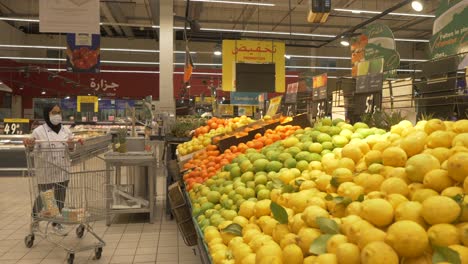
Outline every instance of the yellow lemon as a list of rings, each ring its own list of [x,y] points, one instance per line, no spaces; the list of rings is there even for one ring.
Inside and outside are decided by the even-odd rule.
[[[395,147],[388,147],[390,148],[386,148],[382,154],[382,157],[383,165],[387,166],[400,167],[404,167],[406,164],[407,159],[407,155],[405,151],[404,152],[401,148]]]
[[[378,227],[383,227],[389,225],[392,221],[394,216],[393,207],[389,202],[383,199],[372,199],[363,201],[362,208],[361,217],[366,220]]]
[[[422,204],[418,202],[410,201],[406,202],[402,202],[396,209],[395,212],[395,221],[399,221],[408,220],[413,221],[420,224],[421,226],[425,227],[426,224],[422,215]]]
[[[452,135],[450,132],[446,131],[438,130],[439,131],[434,131],[432,134],[431,133],[427,139],[427,146],[430,148],[436,148],[440,147],[444,148],[448,148],[452,146]]]
[[[410,157],[420,153],[424,150],[428,136],[425,132],[421,131],[415,131],[403,138],[400,143],[400,147],[405,151],[409,158]]]
[[[446,130],[446,128],[445,124],[442,120],[438,119],[430,119],[426,124],[424,128],[424,131],[429,135],[435,131],[442,130]]]
[[[412,221],[404,220],[396,222],[389,227],[387,231],[387,235],[384,241],[388,244],[397,252],[399,256],[408,257],[417,257],[423,254],[429,245],[429,241],[428,236],[423,228],[418,224]]]
[[[385,243],[381,241],[376,241],[370,243],[363,248],[361,252],[361,264],[399,264],[399,258],[396,252],[390,246]]]
[[[407,160],[406,166],[406,170],[408,178],[414,182],[418,182],[422,183],[424,178],[425,174],[432,170],[439,169],[440,167],[440,163],[438,159],[433,156],[429,154],[419,154],[414,156]]]
[[[403,180],[399,178],[391,177],[393,178],[389,178],[382,182],[381,186],[380,187],[380,191],[389,195],[390,194],[400,194],[404,196],[408,196],[409,195],[409,191],[407,183]]]
[[[448,164],[447,164],[449,176],[454,180],[458,182],[463,182],[468,174],[468,153],[464,152],[458,152],[451,156],[448,160]]]
[[[360,251],[358,247],[354,244],[350,243],[343,243],[338,246],[336,250],[336,255],[337,261],[338,263],[355,264],[360,264]]]
[[[454,181],[448,176],[448,172],[445,170],[439,169],[435,169],[437,170],[432,170],[426,173],[424,177],[423,182],[425,188],[428,188],[438,192],[442,192],[445,189],[454,185]]]
[[[448,224],[437,224],[430,227],[427,232],[429,238],[432,245],[443,246],[448,246],[456,244],[460,244],[460,242],[458,230],[454,225]]]
[[[283,263],[298,264],[303,264],[304,256],[303,258],[303,253],[300,247],[294,244],[291,244],[283,248]]]
[[[386,234],[385,232],[377,228],[372,227],[372,228],[365,229],[361,232],[360,237],[358,242],[358,246],[361,250],[362,249],[370,243],[373,242],[377,241],[381,241],[383,242],[385,240]]]
[[[324,209],[321,207],[313,205],[314,206],[310,206],[305,209],[302,215],[302,218],[307,225],[314,228],[318,228],[319,227],[316,222],[316,218],[319,217],[324,217],[329,218],[330,216],[328,212]]]
[[[340,245],[348,242],[348,240],[346,236],[339,234],[335,234],[337,235],[333,235],[327,242],[327,252],[330,253],[336,254],[337,248]]]
[[[423,206],[422,215],[426,222],[432,225],[444,223],[451,223],[456,220],[459,215],[461,211],[460,207],[453,199],[443,196],[433,196],[428,198],[423,202]]]

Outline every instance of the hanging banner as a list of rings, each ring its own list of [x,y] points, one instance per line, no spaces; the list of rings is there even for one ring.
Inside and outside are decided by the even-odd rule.
[[[387,25],[381,24],[372,24],[366,28],[363,34],[353,39],[351,47],[352,55],[352,76],[354,77],[358,76],[358,65],[360,62],[367,61],[379,58],[383,58],[383,71],[389,76],[395,73],[400,64],[400,56],[396,49],[395,39],[392,31]]]
[[[259,93],[241,92],[231,92],[230,97],[230,103],[234,105],[257,105],[258,103],[258,101]]]
[[[431,55],[433,59],[437,59],[463,53],[466,53],[460,56],[460,63],[458,69],[462,69],[468,66],[468,18],[468,0],[441,0],[439,6],[436,12],[436,19],[433,28],[433,35],[430,42]]]
[[[283,96],[279,96],[271,99],[270,100],[267,112],[266,111],[266,115],[271,116],[269,117],[276,115],[276,114],[278,111],[281,103],[282,97]]]
[[[285,44],[281,42],[265,41],[229,40],[223,40],[223,46],[222,50],[223,58],[223,70],[222,87],[223,91],[235,91],[236,83],[236,63],[260,64],[275,63],[275,92],[285,92]]]
[[[313,91],[312,96],[314,101],[317,100],[326,100],[327,98],[327,89],[328,77],[326,73],[316,76],[313,77]]]
[[[39,31],[42,32],[67,33],[65,32],[85,33],[100,34],[100,0],[62,0],[58,1],[46,0],[39,0]]]
[[[299,85],[298,81],[287,85],[287,91],[285,95],[285,103],[292,104],[296,103],[297,101],[297,96]]]
[[[72,72],[87,72],[98,73],[100,70],[100,35],[95,34],[73,33],[69,33],[67,36],[67,48],[66,52],[67,64],[67,71]]]

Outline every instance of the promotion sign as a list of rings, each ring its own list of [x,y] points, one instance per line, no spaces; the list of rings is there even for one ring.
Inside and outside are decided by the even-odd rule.
[[[243,92],[231,92],[230,96],[230,100],[231,104],[236,105],[257,105],[258,103],[258,101],[259,93]]]
[[[19,135],[28,134],[30,129],[29,124],[29,119],[8,118],[5,118],[4,121],[4,131],[3,131],[5,135]]]
[[[45,32],[64,33],[68,32],[100,34],[100,0],[39,0],[39,32]]]
[[[392,71],[393,72],[400,66],[400,56],[396,49],[395,39],[393,33],[389,27],[383,24],[372,24],[366,28],[363,34],[353,39],[351,47],[352,55],[352,76],[354,77],[358,76],[358,67],[359,63],[379,58],[383,58],[383,71],[388,72]]]
[[[218,105],[219,114],[222,116],[233,116],[234,114],[234,109],[233,105]]]
[[[287,91],[285,97],[285,102],[289,104],[293,104],[297,102],[297,96],[299,85],[298,81],[287,85]]]
[[[235,91],[236,83],[236,63],[244,63],[259,64],[274,63],[276,75],[275,78],[275,91],[280,93],[285,92],[285,44],[281,42],[265,41],[232,40],[231,40],[223,40],[223,45],[222,49],[223,59],[222,67],[223,71],[222,86],[223,91]]]
[[[432,57],[433,59],[437,59],[458,54],[464,53],[466,54],[460,55],[460,59],[459,70],[468,66],[468,40],[468,0],[441,0],[439,6],[436,12],[436,19],[433,28],[433,35],[430,42],[430,46]]]
[[[268,110],[267,109],[266,115],[270,116],[274,116],[278,112],[280,104],[281,104],[282,96],[277,96],[279,97],[275,97],[271,99],[270,100]]]
[[[89,72],[98,73],[100,69],[100,35],[94,34],[90,34],[78,33],[80,34],[69,33],[67,36],[67,48],[66,52],[67,66],[67,71],[72,72]]]
[[[314,101],[317,100],[326,100],[327,98],[327,87],[328,77],[326,73],[324,73],[324,74],[316,76],[313,77],[313,92],[312,96]]]
[[[249,116],[253,116],[253,106],[239,106],[238,109],[238,116],[244,116],[242,115]]]

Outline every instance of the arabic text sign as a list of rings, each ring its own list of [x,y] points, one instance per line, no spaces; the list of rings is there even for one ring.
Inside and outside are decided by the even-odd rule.
[[[258,99],[259,93],[243,92],[231,92],[230,97],[231,104],[236,105],[257,105],[258,103]]]
[[[46,0],[39,0],[39,22],[40,32],[45,32],[66,33],[70,32],[79,33],[87,33],[100,34],[100,5],[99,0],[62,0],[58,1]]]
[[[91,78],[90,81],[90,88],[96,90],[94,91],[98,91],[107,92],[107,90],[111,90],[115,92],[119,86],[119,84],[112,82],[102,78],[100,79],[95,78]]]
[[[321,75],[315,76],[313,78],[313,100],[326,100],[327,98],[327,86],[328,78],[326,73]]]
[[[299,83],[297,82],[293,83],[288,84],[287,88],[287,92],[285,96],[285,102],[288,103],[296,103],[297,101],[297,94],[299,86]]]
[[[271,99],[270,100],[268,110],[266,114],[266,115],[271,116],[277,115],[276,114],[277,112],[281,103],[282,97],[283,96],[277,96],[279,97],[275,97]]]
[[[285,92],[285,60],[284,56],[285,52],[285,44],[281,42],[264,41],[228,40],[223,40],[223,78],[222,82],[224,91],[235,91],[235,83],[236,77],[235,75],[236,63],[250,63],[254,64],[275,63],[275,70],[276,74],[275,81],[276,92]]]
[[[66,52],[67,64],[67,71],[72,72],[89,72],[98,73],[100,69],[100,35],[94,34],[76,33],[68,33],[67,36],[67,48]]]

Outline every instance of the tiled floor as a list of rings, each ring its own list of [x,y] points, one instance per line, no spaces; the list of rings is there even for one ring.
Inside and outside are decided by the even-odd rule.
[[[197,249],[185,245],[179,232],[175,221],[168,221],[164,212],[164,177],[158,176],[158,195],[156,219],[154,224],[147,223],[147,215],[123,215],[114,220],[113,224],[108,228],[104,222],[93,223],[95,232],[102,236],[106,243],[101,260],[93,260],[94,251],[90,250],[76,253],[74,263],[122,263],[195,264],[201,263]],[[30,211],[30,204],[28,179],[15,177],[0,177],[0,264],[34,264],[38,263],[51,264],[66,263],[67,253],[62,249],[49,242],[36,237],[34,245],[31,249],[25,248],[24,237],[29,233]],[[65,245],[87,244],[94,242],[91,236],[87,235],[82,239],[77,239],[73,230],[67,237],[50,236],[55,240]]]

